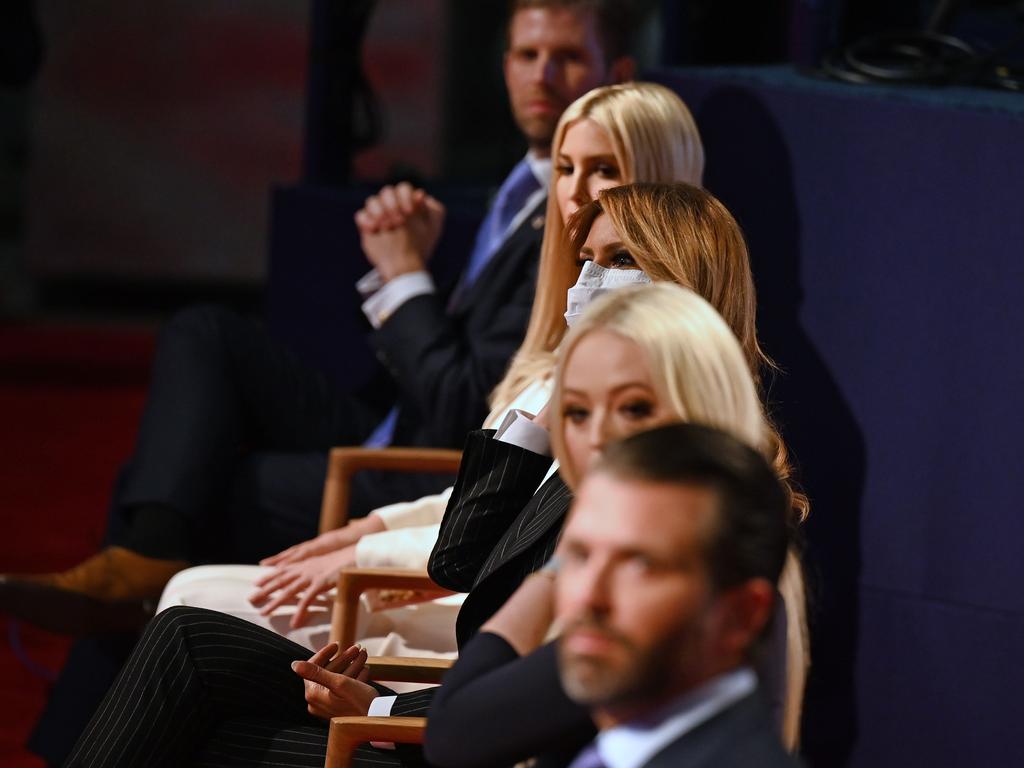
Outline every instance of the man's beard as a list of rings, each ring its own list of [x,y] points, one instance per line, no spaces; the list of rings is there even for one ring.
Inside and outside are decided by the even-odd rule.
[[[513,117],[520,131],[524,135],[531,146],[540,145],[550,146],[559,120],[562,112],[568,104],[562,102],[558,95],[545,89],[529,94],[530,99],[541,99],[551,102],[555,109],[553,113],[548,115],[528,114],[525,105],[513,108]]]
[[[651,647],[642,649],[598,619],[588,618],[575,621],[566,627],[559,642],[559,663],[562,686],[569,698],[581,705],[606,707],[626,705],[636,701],[660,699],[677,684],[682,672],[679,668],[680,660],[694,660],[693,655],[699,653],[700,633],[696,626],[687,625],[668,635]],[[597,632],[624,650],[621,664],[617,659],[610,664],[607,659],[576,654],[567,650],[562,640],[579,628]]]

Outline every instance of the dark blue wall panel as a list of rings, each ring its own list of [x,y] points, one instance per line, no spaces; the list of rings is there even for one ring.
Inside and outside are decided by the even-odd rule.
[[[759,323],[767,348],[785,370],[769,392],[815,507],[807,529],[807,561],[815,586],[815,662],[805,720],[808,759],[815,765],[901,765],[1024,764],[1024,750],[1011,737],[1016,721],[1013,703],[1024,683],[1020,658],[1024,633],[1024,514],[1024,470],[1017,451],[1024,428],[1024,301],[1024,99],[1015,95],[968,91],[862,89],[804,79],[785,69],[664,71],[656,77],[677,89],[696,114],[708,151],[707,186],[735,212],[749,237],[761,302]]]

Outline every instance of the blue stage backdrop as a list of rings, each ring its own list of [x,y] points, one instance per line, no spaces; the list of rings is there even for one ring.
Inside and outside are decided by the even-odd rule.
[[[806,529],[808,567],[814,587],[815,656],[805,715],[805,749],[811,765],[1024,765],[1015,704],[1024,688],[1024,557],[1024,473],[1018,453],[1024,428],[1024,301],[1024,214],[1024,98],[1008,94],[845,86],[802,78],[787,68],[676,70],[656,75],[690,103],[708,147],[707,186],[733,210],[748,234],[760,296],[760,328],[767,348],[783,370],[769,392],[776,415],[797,458],[814,508]]]

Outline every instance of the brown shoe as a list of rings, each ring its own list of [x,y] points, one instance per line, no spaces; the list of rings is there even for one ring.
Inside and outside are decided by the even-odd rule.
[[[32,575],[0,575],[0,609],[48,630],[68,634],[79,634],[140,628],[151,615],[162,589],[173,575],[188,566],[187,562],[148,558],[121,547],[109,547],[74,568],[59,573]]]

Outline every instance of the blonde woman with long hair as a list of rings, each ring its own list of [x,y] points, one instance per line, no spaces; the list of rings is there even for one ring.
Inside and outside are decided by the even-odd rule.
[[[553,171],[545,218],[545,232],[533,311],[521,355],[530,365],[514,367],[491,399],[495,407],[486,425],[495,426],[512,406],[536,412],[550,396],[551,356],[565,328],[566,294],[581,270],[574,257],[565,261],[563,245],[566,219],[601,190],[633,181],[682,181],[699,186],[703,172],[703,149],[693,117],[682,101],[669,89],[652,83],[629,83],[598,88],[585,94],[567,108],[557,126],[552,146]],[[204,566],[185,570],[172,579],[160,601],[159,610],[174,605],[204,606],[227,612],[280,632],[309,647],[320,647],[328,639],[329,606],[321,597],[336,581],[339,569],[349,566],[424,568],[451,490],[444,493],[379,509],[360,520],[297,545],[254,566]],[[422,606],[416,611],[383,612],[362,627],[365,633],[391,635],[391,642],[374,649],[396,655],[407,651],[404,638],[412,630],[404,623],[412,614],[421,630],[434,625],[428,647],[414,651],[453,652],[451,640],[445,645],[438,635],[449,634],[453,600],[449,599],[436,607]]]
[[[665,283],[615,292],[594,302],[561,345],[549,420],[553,450],[564,483],[572,489],[607,444],[635,433],[678,420],[723,429],[771,458],[775,457],[775,434],[764,413],[745,350],[713,307],[692,291]],[[588,713],[566,699],[560,688],[552,648],[533,652],[559,630],[551,627],[552,589],[546,565],[535,578],[526,578],[501,608],[462,644],[462,656],[432,701],[426,750],[430,763],[440,766],[509,764],[545,752],[571,754],[583,745],[572,741],[587,731]],[[806,662],[805,645],[792,639],[803,630],[803,591],[787,594],[785,577],[779,586],[784,599],[776,604],[775,631],[767,640],[758,666],[786,746],[795,750]],[[799,583],[799,563],[792,549],[787,567]],[[507,723],[499,740],[486,721]],[[537,705],[537,717],[523,716],[531,701]],[[504,480],[492,482],[491,492],[500,494]],[[795,620],[797,633],[788,631]]]

